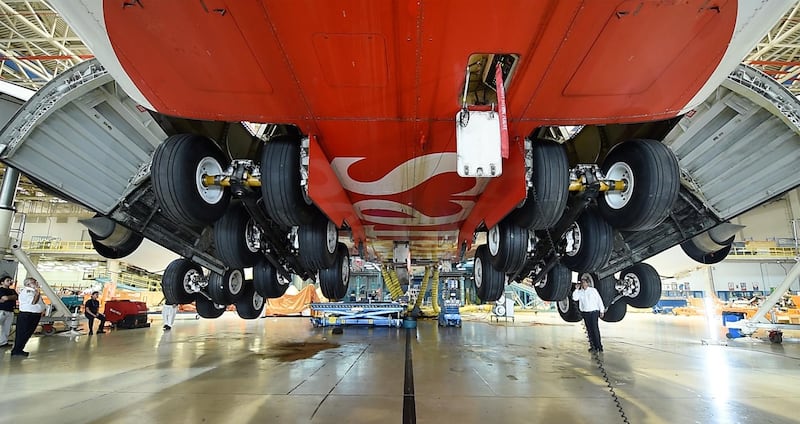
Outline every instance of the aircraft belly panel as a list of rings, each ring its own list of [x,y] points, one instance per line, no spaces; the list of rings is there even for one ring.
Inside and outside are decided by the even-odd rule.
[[[126,72],[159,112],[186,117],[217,120],[294,123],[310,133],[318,120],[337,119],[356,121],[386,120],[405,121],[450,120],[459,107],[467,59],[473,53],[515,53],[521,58],[507,91],[510,121],[528,129],[541,123],[568,124],[636,122],[675,116],[685,106],[717,66],[736,25],[737,2],[730,0],[709,5],[705,0],[682,2],[592,2],[566,1],[534,2],[498,1],[489,5],[482,1],[443,2],[307,1],[273,2],[219,0],[213,8],[204,3],[157,2],[120,8],[116,2],[104,2],[104,16],[109,38]]]

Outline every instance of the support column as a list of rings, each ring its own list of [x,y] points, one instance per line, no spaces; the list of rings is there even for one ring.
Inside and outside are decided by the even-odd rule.
[[[7,167],[0,189],[0,250],[7,253],[10,247],[9,236],[13,219],[13,215],[15,211],[14,206],[14,199],[20,174],[15,168]]]

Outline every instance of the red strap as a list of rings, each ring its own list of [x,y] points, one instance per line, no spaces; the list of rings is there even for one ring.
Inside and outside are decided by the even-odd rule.
[[[501,63],[498,61],[496,65],[496,87],[498,106],[498,110],[500,122],[501,140],[501,157],[508,160],[509,154],[509,137],[508,132],[507,111],[505,97],[504,87]]]

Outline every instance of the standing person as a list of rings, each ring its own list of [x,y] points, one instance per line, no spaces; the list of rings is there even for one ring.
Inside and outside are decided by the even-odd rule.
[[[598,318],[603,317],[605,309],[602,298],[597,290],[593,287],[589,287],[589,278],[585,276],[580,278],[580,282],[573,293],[572,298],[579,303],[579,308],[587,329],[590,343],[590,347],[589,352],[603,352],[603,348],[598,323]]]
[[[9,347],[8,339],[13,319],[13,311],[18,297],[17,292],[10,288],[13,281],[9,275],[5,274],[0,277],[0,348]]]
[[[172,329],[178,308],[177,305],[169,304],[164,304],[162,309],[163,329],[168,331]]]
[[[99,319],[100,322],[97,333],[100,334],[105,333],[104,326],[106,318],[103,314],[99,313],[100,304],[98,300],[99,294],[98,290],[91,293],[91,298],[86,301],[84,307],[85,316],[88,320],[89,335],[93,335],[93,325],[95,319]]]
[[[34,332],[38,325],[44,309],[44,302],[42,301],[40,289],[37,281],[31,277],[27,277],[23,283],[23,287],[20,291],[19,296],[19,314],[17,318],[16,329],[16,336],[13,348],[11,352],[11,356],[19,356],[28,357],[30,353],[23,350],[26,344]]]

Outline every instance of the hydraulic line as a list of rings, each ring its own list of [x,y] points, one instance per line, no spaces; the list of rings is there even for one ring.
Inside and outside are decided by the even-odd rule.
[[[382,274],[385,283],[389,291],[391,299],[395,300],[402,295],[402,291],[399,285],[399,282],[397,278],[396,273],[394,270],[384,266],[382,269]]]
[[[623,423],[630,424],[630,423],[623,409],[620,401],[612,385],[609,377],[604,367],[602,356],[595,351],[592,356],[600,372],[601,376],[606,383],[608,389],[622,419]],[[586,326],[584,321],[582,321],[582,326],[587,338],[591,343]]]
[[[439,277],[439,267],[437,266],[434,271],[433,276],[432,296],[431,295],[433,309],[437,316],[440,312],[439,301],[439,294],[438,294],[440,282]]]
[[[431,267],[426,266],[424,275],[421,286],[420,291],[417,297],[413,306],[417,308],[421,307],[430,279],[431,273]]]

